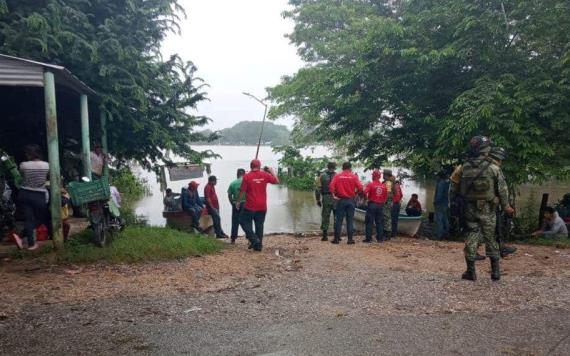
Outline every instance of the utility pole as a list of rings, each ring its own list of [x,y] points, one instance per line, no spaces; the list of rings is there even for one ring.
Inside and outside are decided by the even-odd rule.
[[[243,94],[255,100],[265,107],[264,112],[264,113],[261,127],[259,137],[257,148],[256,152],[255,159],[258,159],[260,147],[262,139],[264,129],[264,125],[265,123],[268,110],[268,105],[262,100],[249,93],[245,92],[243,92]]]

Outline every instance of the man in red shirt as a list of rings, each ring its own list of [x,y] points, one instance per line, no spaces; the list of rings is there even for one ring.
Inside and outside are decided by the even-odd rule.
[[[204,195],[206,203],[206,207],[209,215],[212,217],[216,238],[229,238],[222,229],[221,224],[221,220],[219,212],[219,203],[216,191],[215,190],[215,186],[217,183],[217,176],[210,176],[208,180],[208,184],[204,187]]]
[[[381,173],[379,170],[374,170],[372,174],[372,182],[366,185],[364,192],[368,202],[366,214],[366,237],[363,242],[371,243],[372,239],[372,228],[374,224],[376,227],[376,238],[378,242],[384,242],[383,230],[384,204],[386,203],[388,196],[386,186],[380,181]]]
[[[352,172],[350,162],[344,162],[342,168],[342,173],[335,175],[330,186],[330,190],[334,197],[337,201],[337,205],[335,221],[335,235],[332,244],[339,244],[343,220],[346,216],[348,240],[348,244],[354,244],[353,235],[353,224],[355,208],[355,203],[354,199],[357,193],[363,193],[363,187],[357,175]]]
[[[279,184],[277,176],[272,168],[261,170],[261,162],[256,159],[251,161],[250,167],[251,171],[244,176],[241,184],[239,202],[245,194],[246,200],[241,216],[240,222],[248,240],[255,251],[262,251],[263,230],[265,218],[267,210],[267,195],[266,190],[267,184]],[[253,227],[253,222],[255,225],[255,233]]]

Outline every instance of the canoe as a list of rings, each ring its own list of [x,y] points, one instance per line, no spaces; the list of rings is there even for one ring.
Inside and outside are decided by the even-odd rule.
[[[182,211],[163,211],[163,216],[166,220],[166,225],[171,228],[190,233],[194,233],[194,229],[192,226],[192,219],[186,212]],[[205,230],[209,234],[211,234],[213,226],[213,221],[210,215],[202,215],[200,218],[200,227]]]
[[[398,234],[409,236],[413,237],[417,235],[422,222],[422,216],[414,217],[408,216],[400,213],[399,217],[398,230]],[[355,220],[361,222],[365,223],[366,210],[361,209],[357,208],[355,212]]]

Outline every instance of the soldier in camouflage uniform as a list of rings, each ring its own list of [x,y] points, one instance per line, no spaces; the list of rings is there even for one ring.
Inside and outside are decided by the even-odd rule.
[[[16,225],[15,222],[15,205],[12,198],[15,189],[19,188],[22,179],[17,166],[13,159],[6,153],[0,149],[0,242],[3,238],[5,230],[11,234],[18,247],[22,249],[22,242],[19,236],[15,232]],[[8,186],[9,191],[5,191]]]
[[[321,241],[328,241],[328,231],[331,213],[335,217],[335,200],[333,197],[329,187],[332,180],[336,173],[336,163],[330,161],[327,165],[327,170],[324,172],[317,178],[316,183],[315,196],[317,205],[322,208],[322,224],[321,222],[322,237]]]
[[[486,250],[486,255],[490,258],[492,271],[491,276],[493,280],[500,280],[500,267],[499,246],[495,236],[497,199],[505,213],[512,214],[514,209],[509,205],[508,190],[504,177],[500,168],[488,155],[491,149],[491,142],[487,137],[477,136],[472,138],[469,144],[469,159],[461,166],[457,167],[450,178],[451,183],[450,190],[450,198],[454,199],[456,195],[461,195],[465,201],[465,214],[467,235],[464,249],[467,271],[462,275],[462,279],[476,280],[475,260],[478,244],[481,239],[485,242]]]
[[[384,182],[383,182],[386,187],[388,196],[385,204],[384,205],[384,217],[383,221],[384,229],[384,240],[390,240],[394,236],[396,232],[392,232],[392,213],[393,207],[394,189],[393,172],[389,169],[383,169]]]

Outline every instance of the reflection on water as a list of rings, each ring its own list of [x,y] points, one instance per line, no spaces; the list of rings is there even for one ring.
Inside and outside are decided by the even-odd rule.
[[[268,210],[265,227],[266,233],[277,232],[297,232],[318,231],[320,226],[320,209],[315,205],[313,192],[294,191],[282,186],[268,186]],[[216,188],[221,207],[220,211],[224,230],[229,234],[231,219],[231,207],[227,197],[227,187],[235,177],[237,168],[249,168],[249,163],[255,153],[255,147],[249,146],[205,146],[196,148],[200,150],[211,149],[223,157],[212,162],[212,174],[217,176],[218,184]],[[137,205],[136,213],[148,217],[149,223],[153,225],[163,226],[165,221],[162,217],[163,206],[162,201],[163,195],[154,173],[143,171],[139,173],[147,179],[151,189],[152,195],[141,200]],[[570,183],[564,183],[552,182],[538,186],[532,186],[526,185],[521,187],[521,194],[517,201],[519,208],[533,193],[538,205],[542,193],[549,193],[551,204],[561,198],[563,194],[570,191]],[[433,212],[433,197],[435,186],[435,180],[422,180],[418,181],[406,180],[403,184],[404,199],[403,203],[407,202],[412,193],[417,193],[424,209]],[[277,167],[279,156],[273,153],[270,147],[261,147],[260,158],[263,164]],[[323,156],[328,153],[324,147],[318,147],[313,150],[305,152],[315,157]],[[178,193],[188,182],[173,182],[168,186]],[[199,191],[203,196],[203,189],[208,177],[196,180],[200,183]],[[404,171],[395,167],[393,171],[397,174]],[[359,172],[360,177],[365,175]]]

